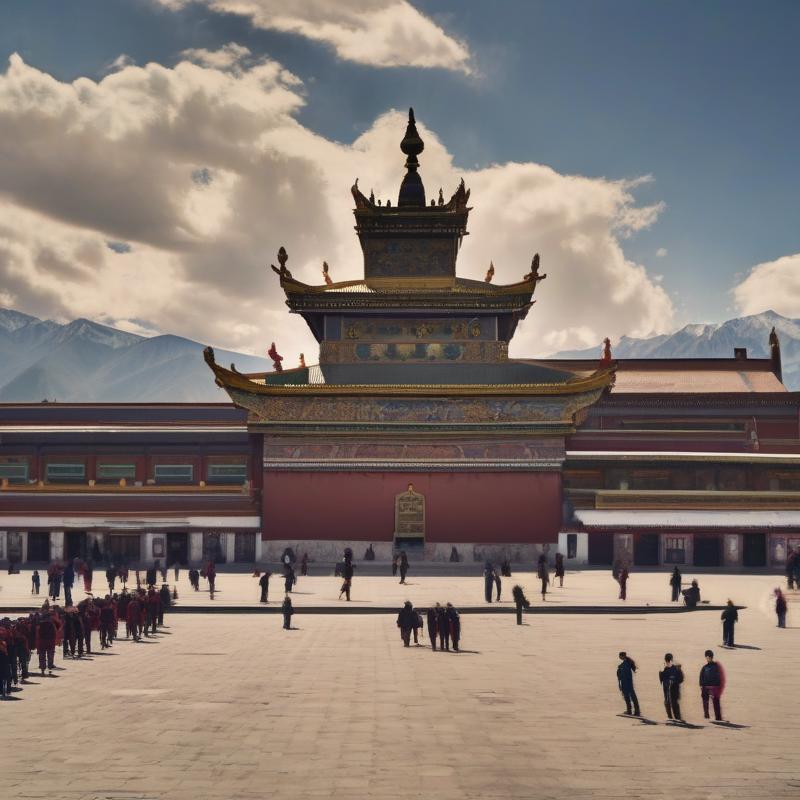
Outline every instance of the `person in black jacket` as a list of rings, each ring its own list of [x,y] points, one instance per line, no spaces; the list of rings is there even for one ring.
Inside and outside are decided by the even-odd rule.
[[[619,653],[620,663],[617,668],[617,675],[618,685],[626,705],[626,710],[625,714],[629,715],[640,716],[640,711],[638,699],[634,689],[633,678],[633,674],[636,670],[636,665],[633,659],[627,656],[626,652],[623,651]],[[631,707],[633,704],[633,712]]]
[[[679,599],[681,587],[681,582],[682,576],[677,566],[675,566],[669,582],[671,587],[671,602],[677,602]]]
[[[413,630],[415,638],[415,645],[417,642],[417,632],[419,624],[419,618],[410,601],[405,601],[403,608],[399,612],[397,620],[397,625],[401,632],[401,637],[405,647],[410,647],[411,634]]]
[[[287,593],[285,599],[282,604],[283,624],[283,628],[287,630],[291,629],[291,618],[294,612],[291,599]]]
[[[682,721],[679,703],[680,695],[680,685],[683,681],[684,677],[680,665],[673,663],[673,656],[670,652],[664,655],[665,666],[659,673],[659,678],[662,688],[664,696],[664,703],[668,718],[678,721]]]
[[[522,614],[523,608],[528,609],[530,605],[530,603],[525,596],[522,587],[518,585],[515,585],[512,590],[512,594],[516,608],[516,615],[517,625],[522,625]]]
[[[436,642],[438,633],[437,622],[437,609],[440,607],[438,602],[435,607],[429,607],[427,611],[427,626],[429,638],[431,642],[432,651],[436,651]]]
[[[458,653],[459,650],[459,644],[461,636],[461,627],[460,616],[458,612],[449,601],[446,605],[446,613],[449,629],[450,636],[453,646],[453,650]]]
[[[721,704],[720,700],[724,687],[724,672],[721,665],[715,661],[713,651],[705,650],[706,663],[700,670],[699,682],[705,719],[709,719],[709,698],[712,699],[716,722],[722,720]]]
[[[409,563],[406,552],[401,550],[400,557],[400,562],[399,566],[400,576],[400,584],[405,584],[407,580],[405,580],[409,567]]]
[[[265,571],[262,575],[259,580],[259,585],[261,590],[260,599],[260,603],[268,603],[269,580],[271,576],[271,572]]]
[[[484,584],[485,598],[486,602],[491,603],[492,601],[492,591],[494,583],[494,569],[492,563],[486,560],[484,570]]]
[[[701,598],[699,586],[697,581],[693,580],[689,588],[682,591],[686,608],[695,608],[699,603]]]
[[[440,649],[443,650],[449,651],[450,647],[450,631],[449,622],[446,609],[437,604],[437,627],[440,643]]]
[[[732,648],[735,646],[734,641],[734,629],[735,625],[738,620],[738,612],[732,600],[728,599],[727,604],[721,615],[721,619],[723,623],[723,646]]]
[[[494,581],[496,589],[496,602],[500,602],[501,590],[502,586],[501,573],[500,571],[494,570]]]

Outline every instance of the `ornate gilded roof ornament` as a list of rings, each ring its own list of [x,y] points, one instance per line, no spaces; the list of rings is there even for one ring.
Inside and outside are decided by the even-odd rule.
[[[325,283],[329,286],[333,284],[332,280],[329,273],[329,266],[327,262],[323,260],[322,268],[322,272],[324,279]]]
[[[282,279],[292,279],[292,275],[286,266],[286,263],[288,259],[288,255],[284,247],[281,246],[277,255],[277,259],[279,262],[280,268],[276,267],[272,264],[270,265],[273,271]]]
[[[490,265],[488,269],[484,280],[487,283],[491,283],[495,272],[495,268],[494,267],[493,262],[490,261]]]
[[[351,188],[351,192],[355,201],[356,207],[360,209],[371,208],[375,204],[365,197],[358,187],[358,177]]]
[[[769,336],[770,355],[773,372],[780,381],[782,381],[782,362],[779,338],[774,325]]]
[[[400,149],[407,157],[405,164],[407,171],[401,184],[398,200],[398,207],[422,207],[426,205],[424,185],[417,171],[419,164],[417,156],[424,151],[424,143],[416,128],[413,108],[410,107],[407,127],[404,137],[400,145]]]
[[[609,366],[612,362],[612,357],[611,344],[610,340],[607,336],[603,341],[604,346],[600,362],[601,367],[605,367]]]
[[[268,357],[273,360],[273,367],[276,372],[282,372],[283,368],[281,363],[284,358],[278,354],[275,343],[274,341],[267,352]]]
[[[536,253],[533,258],[531,264],[531,270],[528,274],[524,275],[523,280],[537,283],[547,277],[547,274],[539,275],[540,265],[540,257],[538,253]]]
[[[299,367],[302,368],[306,368],[306,364],[303,353],[300,353],[299,358]]]

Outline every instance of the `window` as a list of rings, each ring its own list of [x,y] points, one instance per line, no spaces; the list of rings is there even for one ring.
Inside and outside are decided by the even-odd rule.
[[[247,479],[247,466],[245,461],[237,463],[213,463],[208,465],[207,482],[211,484],[243,484]]]
[[[665,542],[665,563],[670,564],[685,564],[685,537],[666,537]]]
[[[27,461],[8,460],[10,461],[0,462],[0,482],[4,479],[8,480],[12,484],[17,484],[26,483],[28,479],[28,465]]]
[[[155,484],[187,484],[193,482],[193,465],[189,464],[174,465],[164,464],[156,464],[154,470]]]
[[[85,481],[85,463],[71,462],[73,463],[48,463],[46,467],[46,481],[50,483],[81,483]]]
[[[99,463],[97,466],[97,480],[102,483],[113,482],[115,483],[122,479],[129,481],[135,480],[136,474],[135,464],[130,463],[126,464],[122,463]]]

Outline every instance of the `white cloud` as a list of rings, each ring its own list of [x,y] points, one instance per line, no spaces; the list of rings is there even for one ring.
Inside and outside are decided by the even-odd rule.
[[[662,258],[667,256],[668,252],[667,248],[661,247],[657,249],[655,254],[657,258]]]
[[[761,263],[752,268],[745,279],[733,289],[734,300],[739,312],[743,314],[755,314],[767,310],[772,310],[787,317],[800,317],[800,253],[780,257],[773,261]]]
[[[178,10],[192,4],[203,4],[213,11],[247,17],[255,27],[296,34],[331,46],[340,59],[377,67],[396,67],[443,68],[470,74],[470,54],[466,44],[449,34],[405,0],[266,0],[155,0],[167,9]],[[207,62],[207,66],[220,66]]]
[[[362,276],[362,258],[352,227],[350,186],[357,175],[364,189],[395,202],[404,166],[397,142],[405,128],[405,115],[394,111],[382,116],[351,145],[331,142],[299,124],[294,115],[304,101],[298,80],[273,61],[252,61],[232,68],[222,59],[213,67],[185,61],[170,69],[157,64],[125,67],[99,81],[62,82],[14,57],[0,80],[0,163],[5,164],[0,189],[0,282],[3,303],[33,314],[61,319],[85,316],[174,333],[233,349],[260,352],[274,339],[290,361],[293,351],[305,353],[310,364],[317,347],[301,318],[288,314],[276,279],[268,266],[279,246],[286,245],[295,277],[321,284],[320,264],[327,259],[335,280]],[[458,262],[461,276],[482,278],[491,259],[497,268],[495,283],[519,281],[537,250],[548,278],[537,288],[536,303],[514,340],[513,355],[534,355],[599,343],[604,336],[643,336],[671,329],[673,310],[669,297],[642,266],[627,260],[620,243],[625,236],[654,222],[660,206],[637,206],[632,193],[635,183],[562,175],[542,164],[510,163],[459,171],[437,135],[420,126],[426,145],[420,170],[431,197],[443,186],[448,197],[462,175],[472,189],[470,229]]]

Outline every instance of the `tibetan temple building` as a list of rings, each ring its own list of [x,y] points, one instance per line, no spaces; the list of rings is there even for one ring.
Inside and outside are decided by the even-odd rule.
[[[411,113],[401,148],[407,159],[397,202],[383,204],[353,187],[356,229],[364,257],[363,280],[334,282],[324,266],[324,284],[310,285],[293,278],[283,247],[274,270],[290,312],[301,315],[319,343],[319,364],[283,370],[274,345],[275,371],[249,376],[219,365],[208,347],[205,360],[233,404],[74,405],[42,404],[0,406],[0,559],[29,564],[91,553],[119,562],[275,562],[288,546],[319,561],[336,561],[349,545],[358,559],[370,544],[378,560],[388,560],[397,548],[431,561],[500,559],[531,565],[540,552],[564,552],[568,564],[607,565],[620,558],[642,566],[781,568],[789,548],[800,548],[800,393],[788,392],[781,380],[780,346],[773,333],[768,359],[754,359],[737,349],[729,359],[612,360],[609,346],[597,361],[510,359],[507,349],[518,325],[530,313],[542,275],[538,254],[517,283],[506,284],[457,277],[457,256],[468,225],[470,193],[462,181],[450,199],[428,198],[417,167],[423,147]]]

